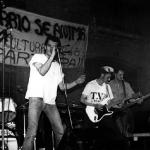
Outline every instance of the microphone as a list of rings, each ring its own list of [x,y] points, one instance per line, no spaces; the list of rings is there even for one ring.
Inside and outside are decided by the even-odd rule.
[[[69,54],[71,53],[71,51],[63,51],[65,52],[61,51],[60,50],[60,54],[70,53]]]
[[[11,29],[9,30],[12,31],[12,29],[9,25],[8,27],[0,32],[0,36],[3,34],[7,33],[7,30]]]
[[[69,47],[70,45],[71,44],[67,44],[63,45],[59,47],[57,47],[58,50],[61,55],[62,53],[62,55],[66,53],[71,53],[71,51],[63,51],[62,48]]]

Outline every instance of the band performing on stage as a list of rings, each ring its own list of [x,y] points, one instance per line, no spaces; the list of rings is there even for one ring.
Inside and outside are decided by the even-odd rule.
[[[149,124],[150,126],[150,106],[148,102],[150,95],[148,91],[150,86],[149,51],[150,46],[148,37],[150,37],[149,33],[146,28],[140,29],[141,24],[139,20],[140,16],[138,12],[142,10],[142,15],[144,9],[133,9],[125,4],[120,3],[121,0],[112,0],[116,3],[95,0],[91,1],[82,0],[78,1],[48,1],[11,0],[13,7],[7,7],[4,2],[9,3],[10,0],[1,0],[0,3],[0,104],[0,150],[147,150],[148,145],[146,140],[150,137]],[[143,24],[149,28],[150,24],[149,13],[145,13],[148,17]],[[13,6],[18,2],[19,9]],[[142,36],[142,31],[146,33],[146,37]],[[50,18],[56,14],[57,19]],[[148,113],[142,117],[146,109]],[[128,4],[126,0],[121,1]],[[149,12],[149,5],[146,6]],[[143,22],[145,17],[141,17]],[[141,143],[140,138],[143,138]],[[78,21],[77,15],[80,19]]]
[[[133,136],[134,123],[134,119],[129,117],[128,111],[129,107],[137,103],[141,104],[144,99],[148,98],[150,94],[144,96],[140,93],[134,93],[129,84],[123,79],[124,71],[119,68],[118,71],[114,72],[114,68],[107,66],[103,66],[100,70],[100,74],[99,78],[93,80],[86,84],[81,95],[81,105],[77,105],[74,101],[67,103],[56,103],[57,87],[58,85],[63,90],[69,89],[79,84],[85,83],[85,75],[82,75],[74,81],[69,83],[64,83],[64,75],[62,72],[61,65],[58,57],[57,46],[60,46],[60,42],[58,38],[53,36],[48,36],[45,42],[45,54],[35,54],[30,62],[30,73],[27,91],[25,95],[27,102],[18,107],[12,98],[5,98],[4,103],[4,129],[5,137],[9,137],[9,141],[5,142],[5,146],[8,149],[19,150],[17,149],[27,150],[44,148],[60,150],[67,145],[67,137],[69,141],[70,136],[75,135],[76,139],[74,140],[78,140],[78,129],[82,134],[82,139],[89,141],[87,132],[90,133],[91,139],[99,141],[103,138],[110,140],[115,139],[122,141],[125,149],[129,148],[128,138]],[[17,112],[22,113],[23,123],[23,134],[22,136],[17,133],[16,125],[15,121],[17,117]],[[2,109],[0,109],[0,120],[2,126]],[[17,91],[22,93],[21,87],[17,87]],[[2,101],[0,101],[0,108],[2,108]],[[113,80],[111,78],[113,74],[115,76]],[[81,146],[86,148],[85,144]],[[69,136],[65,135],[69,132]],[[3,132],[1,131],[1,137]]]

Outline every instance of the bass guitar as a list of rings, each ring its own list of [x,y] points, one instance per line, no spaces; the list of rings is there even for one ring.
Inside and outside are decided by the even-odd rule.
[[[122,108],[114,110],[112,115],[113,119],[117,119],[118,117],[126,115],[127,114],[122,111],[129,107],[135,104],[141,102],[139,101],[144,100],[150,96],[150,93],[146,95],[136,99],[128,103],[125,103]]]

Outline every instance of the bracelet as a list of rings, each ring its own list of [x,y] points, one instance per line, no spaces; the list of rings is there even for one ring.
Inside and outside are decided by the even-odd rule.
[[[74,81],[77,85],[78,84],[76,80]]]

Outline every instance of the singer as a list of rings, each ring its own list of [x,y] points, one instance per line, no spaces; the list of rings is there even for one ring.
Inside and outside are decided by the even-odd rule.
[[[134,99],[138,98],[139,95],[134,94],[134,92],[129,83],[125,81],[124,82],[123,76],[124,78],[124,73],[123,69],[117,68],[115,70],[115,77],[114,79],[109,82],[111,83],[109,83],[113,93],[115,101],[119,100],[123,101],[119,104],[114,106],[115,109],[119,109],[123,107],[125,104],[124,98],[125,99],[130,98],[134,98]],[[127,137],[132,136],[134,128],[134,118],[132,110],[130,108],[126,108],[121,114],[125,114],[123,115],[121,115],[116,118],[115,119],[116,124],[119,130],[123,135]],[[140,104],[142,102],[141,100]]]
[[[44,54],[35,54],[32,58],[29,64],[30,66],[30,72],[28,85],[27,90],[25,97],[27,99],[29,99],[28,121],[28,124],[27,133],[25,137],[22,150],[33,150],[34,140],[35,136],[36,137],[39,119],[42,110],[46,115],[51,124],[52,130],[54,131],[55,137],[55,143],[56,149],[59,144],[61,140],[64,133],[64,129],[62,123],[61,118],[56,105],[57,90],[58,86],[62,91],[66,89],[70,89],[79,84],[82,84],[85,80],[85,75],[82,75],[74,81],[70,83],[65,83],[64,85],[64,75],[62,71],[60,66],[60,62],[58,62],[58,58],[56,48],[61,46],[60,39],[57,37],[53,36],[49,36],[46,38],[45,45],[45,49]]]

